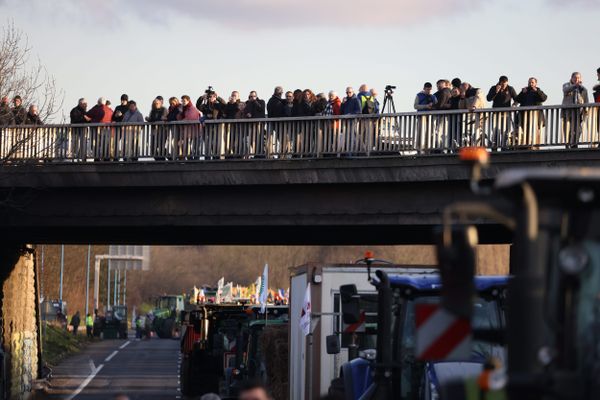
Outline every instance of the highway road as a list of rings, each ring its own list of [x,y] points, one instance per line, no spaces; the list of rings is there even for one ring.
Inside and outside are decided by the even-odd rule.
[[[116,394],[123,393],[133,399],[182,399],[179,389],[179,364],[180,360],[179,341],[166,339],[136,340],[131,338],[127,340],[106,340],[92,344],[80,353],[64,360],[53,369],[47,393],[38,398],[44,399],[87,400],[112,399]]]

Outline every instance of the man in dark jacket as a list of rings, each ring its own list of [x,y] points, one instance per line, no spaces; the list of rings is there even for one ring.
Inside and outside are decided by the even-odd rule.
[[[39,116],[38,106],[31,104],[25,118],[25,125],[43,125],[43,123]]]
[[[265,118],[265,104],[264,100],[259,99],[256,91],[251,91],[248,98],[244,111],[246,118]]]
[[[201,111],[204,118],[210,120],[214,120],[223,118],[226,104],[225,100],[218,96],[216,92],[212,91],[201,97],[197,103],[199,111]]]
[[[541,142],[541,129],[545,124],[545,120],[543,112],[536,110],[531,110],[527,111],[523,111],[518,114],[519,125],[525,136],[519,140],[520,144],[530,145],[531,143],[536,148]],[[528,86],[523,88],[521,92],[516,97],[515,101],[523,107],[540,106],[547,100],[547,96],[537,85],[537,78],[531,77],[528,81]]]
[[[518,139],[514,134],[511,139],[511,133],[513,129],[513,120],[511,114],[507,113],[496,113],[492,114],[492,135],[491,139],[493,148],[499,147],[504,148],[508,145],[517,145]],[[505,76],[501,76],[497,84],[491,87],[486,98],[492,102],[492,108],[510,108],[516,101],[517,94],[514,88],[508,84],[508,78]]]
[[[293,117],[294,97],[293,92],[289,91],[287,91],[285,95],[285,99],[282,102],[282,116],[285,117]]]
[[[283,93],[283,89],[280,85],[274,88],[274,92],[272,96],[269,100],[267,104],[267,110],[268,118],[279,118],[283,117],[283,102],[282,97]]]
[[[82,124],[90,121],[90,118],[86,115],[87,111],[87,102],[85,98],[80,98],[77,106],[73,108],[70,112],[70,124]]]
[[[12,112],[9,105],[9,100],[7,96],[4,96],[0,101],[0,126],[7,126],[12,125],[14,124],[14,120]]]
[[[353,87],[347,87],[346,92],[347,96],[343,99],[341,107],[341,114],[343,115],[358,114],[362,114],[362,110],[360,102],[357,97],[354,93]]]
[[[13,118],[15,126],[16,125],[21,125],[25,123],[27,112],[23,106],[22,103],[22,98],[18,95],[14,97],[13,102],[14,106],[12,109]]]
[[[450,99],[452,98],[449,80],[441,79],[436,82],[438,91],[434,93],[434,97],[436,98],[437,102],[433,104],[432,108],[433,110],[444,111],[449,110],[451,106]],[[448,134],[448,129],[449,115],[439,115],[435,117],[435,129],[434,133],[436,142],[436,145],[442,148],[449,148],[452,144],[451,139]]]
[[[516,92],[514,88],[508,84],[508,78],[505,76],[501,76],[498,83],[490,88],[487,96],[487,100],[492,102],[492,108],[507,108],[512,106],[511,102],[515,100],[517,96]]]
[[[128,95],[126,94],[122,94],[120,99],[121,103],[120,105],[116,107],[112,116],[112,121],[115,122],[122,122],[125,114],[129,109],[128,104]]]
[[[239,91],[233,91],[228,101],[224,107],[224,119],[234,119],[241,118],[241,112],[245,104],[240,101]]]

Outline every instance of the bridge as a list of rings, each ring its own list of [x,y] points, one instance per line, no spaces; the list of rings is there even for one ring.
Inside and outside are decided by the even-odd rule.
[[[432,228],[440,224],[442,208],[453,201],[470,199],[469,168],[459,162],[454,152],[463,145],[482,144],[492,151],[492,166],[484,172],[484,179],[491,179],[504,169],[517,168],[597,165],[599,158],[598,104],[571,107],[552,106],[511,109],[388,114],[376,116],[347,116],[277,119],[229,120],[128,125],[50,125],[0,128],[2,134],[1,153],[4,161],[0,169],[0,239],[15,243],[102,243],[189,244],[388,244],[433,243]],[[511,240],[507,232],[498,226],[480,220],[482,243],[505,243]]]

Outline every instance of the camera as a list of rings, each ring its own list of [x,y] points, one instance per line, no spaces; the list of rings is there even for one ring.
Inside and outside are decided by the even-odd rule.
[[[394,89],[396,89],[396,86],[390,85],[386,85],[385,90],[386,93],[392,94]]]
[[[205,94],[207,95],[211,95],[211,94],[215,93],[215,92],[212,86],[208,86],[207,90],[205,90]]]

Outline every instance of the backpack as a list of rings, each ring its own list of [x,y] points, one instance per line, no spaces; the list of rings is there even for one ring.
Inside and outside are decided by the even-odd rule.
[[[365,114],[374,114],[376,110],[376,106],[375,103],[373,96],[364,96],[363,98],[365,99],[364,104],[362,108],[362,113]]]

